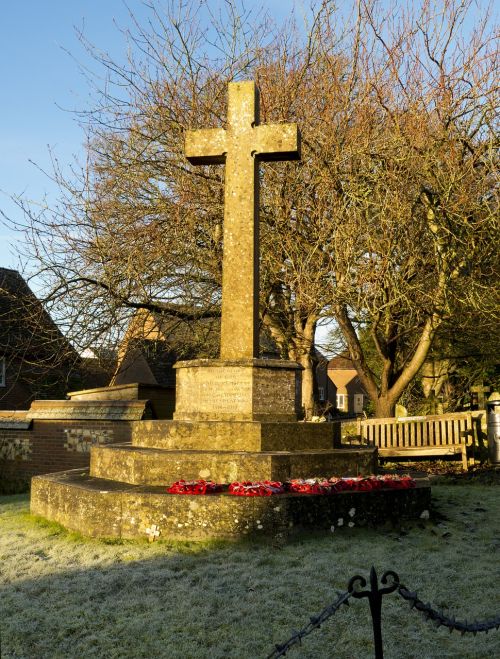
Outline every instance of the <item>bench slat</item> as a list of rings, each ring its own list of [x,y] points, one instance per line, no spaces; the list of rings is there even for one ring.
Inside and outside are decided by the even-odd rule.
[[[439,447],[405,447],[398,449],[389,449],[379,448],[379,454],[385,456],[395,456],[404,457],[410,455],[420,456],[435,455],[448,455],[461,454],[463,450],[463,445],[459,444],[460,445],[450,445]]]

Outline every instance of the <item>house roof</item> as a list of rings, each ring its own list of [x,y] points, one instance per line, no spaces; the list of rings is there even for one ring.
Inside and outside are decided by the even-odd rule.
[[[350,358],[347,353],[343,353],[335,356],[328,362],[328,370],[355,370],[354,364]]]
[[[113,379],[113,383],[120,372],[120,381],[126,381],[127,377],[127,371],[131,368],[133,375],[128,375],[128,379],[139,377],[140,381],[149,382],[152,376],[156,384],[164,386],[175,386],[175,374],[173,369],[173,365],[178,359],[175,352],[166,345],[165,341],[134,338],[128,341],[125,352]],[[138,368],[141,375],[138,376]],[[147,378],[143,379],[146,373]]]
[[[52,359],[55,354],[61,355],[61,350],[68,357],[76,358],[76,353],[71,346],[18,271],[0,267],[0,352],[5,355],[19,354],[24,359],[34,358],[38,362]]]
[[[171,315],[154,312],[152,315],[158,328],[159,334],[158,338],[164,342],[163,356],[172,363],[181,359],[192,359],[196,357],[213,357],[217,354],[220,329],[220,318],[202,318],[195,320],[185,320],[177,318]],[[144,338],[148,338],[147,334]]]

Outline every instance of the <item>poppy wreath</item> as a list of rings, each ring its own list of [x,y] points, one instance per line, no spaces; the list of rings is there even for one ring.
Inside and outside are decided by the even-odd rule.
[[[190,481],[186,481],[182,479],[173,483],[171,486],[167,488],[167,492],[173,494],[180,494],[203,495],[221,492],[225,487],[224,485],[215,483],[211,481],[200,480]]]
[[[234,482],[229,485],[229,493],[238,496],[269,496],[277,494],[281,494],[285,492],[285,487],[283,483],[276,481],[269,481],[265,481],[251,482],[252,481]]]
[[[383,483],[375,476],[371,476],[369,477],[346,478],[336,479],[331,479],[333,482],[333,492],[356,491],[369,491],[378,490],[383,488]]]
[[[400,476],[395,476],[385,475],[379,477],[380,482],[382,482],[384,487],[391,489],[408,489],[416,487],[416,481],[408,475]]]
[[[382,476],[376,476],[349,478],[331,478],[330,481],[333,485],[333,492],[352,491],[370,491],[384,489],[408,489],[416,486],[416,481],[408,475],[404,476],[399,476],[386,475]]]
[[[334,486],[331,482],[326,479],[294,479],[285,483],[285,487],[288,492],[304,494],[327,495],[331,494]]]
[[[416,481],[408,475],[402,476],[383,475],[382,476],[331,478],[293,479],[284,483],[277,481],[250,481],[234,482],[229,485],[215,483],[211,481],[199,480],[191,481],[179,480],[166,489],[168,493],[175,494],[207,495],[228,490],[229,494],[237,496],[270,496],[287,492],[292,493],[311,495],[329,495],[342,492],[351,491],[364,492],[385,489],[409,489],[416,486]]]

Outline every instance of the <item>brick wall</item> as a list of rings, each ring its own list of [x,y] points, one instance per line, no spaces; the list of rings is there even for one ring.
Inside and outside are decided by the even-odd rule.
[[[131,438],[131,422],[114,420],[43,420],[34,419],[30,428],[26,430],[0,428],[0,494],[26,490],[33,475],[48,473],[89,466],[90,456],[90,447],[94,444],[102,444],[128,442]]]

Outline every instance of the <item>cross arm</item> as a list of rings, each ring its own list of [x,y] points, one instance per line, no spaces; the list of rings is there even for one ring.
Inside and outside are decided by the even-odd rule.
[[[259,125],[254,129],[256,133],[255,150],[256,157],[261,161],[300,160],[300,132],[296,123],[290,124]]]
[[[216,129],[210,129],[188,130],[185,135],[185,154],[189,162],[194,165],[217,164],[222,164],[225,162],[226,150],[226,131],[220,127]]]

